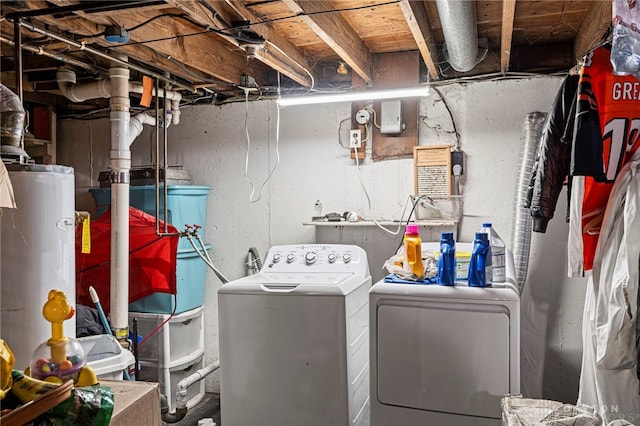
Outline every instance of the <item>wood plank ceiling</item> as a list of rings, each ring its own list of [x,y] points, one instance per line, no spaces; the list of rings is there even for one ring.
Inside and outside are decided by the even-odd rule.
[[[611,1],[551,0],[462,0],[474,3],[480,58],[470,71],[457,71],[450,66],[444,53],[445,39],[436,1],[394,0],[133,0],[126,1],[30,0],[2,0],[1,9],[2,83],[15,88],[15,68],[22,62],[22,87],[26,97],[55,100],[58,93],[55,81],[55,70],[63,66],[75,69],[80,79],[104,78],[109,65],[108,56],[123,55],[135,66],[134,79],[146,74],[167,79],[191,101],[222,102],[249,97],[253,99],[274,96],[278,92],[293,92],[350,90],[356,80],[370,87],[376,87],[374,67],[377,56],[412,51],[420,52],[420,80],[441,83],[461,77],[484,76],[508,76],[514,73],[542,73],[567,72],[588,49],[599,42],[611,19]],[[105,40],[105,31],[127,31],[129,40],[121,44]],[[19,59],[12,49],[16,41],[22,45],[22,55]],[[336,73],[341,63],[346,65],[347,74]],[[15,37],[15,29],[20,28],[20,39]]]

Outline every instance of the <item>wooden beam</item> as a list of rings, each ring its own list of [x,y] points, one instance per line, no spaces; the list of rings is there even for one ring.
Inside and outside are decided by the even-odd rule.
[[[154,20],[130,33],[131,42],[138,42],[143,44],[119,45],[100,40],[99,44],[145,62],[137,52],[144,46],[156,53],[147,55],[157,60],[161,56],[166,64],[168,56],[185,65],[229,84],[239,84],[243,74],[253,75],[257,81],[266,80],[266,73],[251,62],[247,61],[244,52],[215,35],[204,33],[200,35],[183,37],[187,35],[205,31],[188,23],[169,18]],[[131,28],[156,15],[151,11],[138,12],[133,9],[120,13],[94,13],[88,14],[77,12],[83,17],[61,21],[48,19],[48,24],[73,33],[81,31],[78,27],[90,22],[102,26],[112,25],[116,15],[118,24],[125,28]],[[59,0],[60,4],[70,4],[68,0]],[[164,35],[163,40],[151,41],[158,39],[158,34]],[[188,80],[195,80],[192,75]]]
[[[195,69],[183,68],[167,58],[168,55],[160,53],[144,45],[124,45],[118,46],[108,42],[101,37],[83,39],[86,44],[94,43],[113,52],[117,52],[143,63],[184,79],[187,81],[193,81],[197,83],[207,82],[212,74],[205,71],[201,73]],[[56,19],[51,16],[43,16],[33,23],[41,27],[47,26],[51,29],[58,29],[64,31],[68,31],[75,34],[79,33],[84,34],[97,34],[103,30],[103,24],[96,23],[79,17],[62,19]],[[38,0],[25,2],[28,9],[37,9],[42,7],[42,3]],[[229,85],[222,82],[218,84],[207,85],[215,90],[228,90]],[[61,5],[72,4],[67,0],[60,0]],[[73,52],[67,54],[73,57]],[[23,39],[23,43],[29,43]]]
[[[272,49],[264,49],[256,53],[256,59],[273,69],[283,74],[302,85],[308,87],[313,83],[309,75],[311,67],[302,53],[281,36],[274,31],[268,24],[252,27],[252,30],[276,47]],[[193,19],[201,24],[210,26],[219,30],[229,31],[228,27],[222,22],[213,18],[211,10],[201,2],[178,0],[165,0],[170,4],[184,11]],[[225,21],[229,22],[233,20],[247,20],[253,23],[258,22],[256,17],[252,16],[249,11],[244,8],[241,16],[230,16],[226,13]],[[204,0],[217,12],[226,2]],[[240,43],[231,36],[221,36],[234,46],[239,47]],[[238,3],[235,7],[244,7]]]
[[[594,47],[600,40],[602,36],[611,23],[612,19],[612,2],[609,0],[598,0],[589,2],[589,8],[586,13],[579,31],[576,37],[574,45],[574,59],[579,60],[587,52]]]
[[[296,0],[282,0],[292,12],[300,14],[300,19],[304,22],[332,49],[345,61],[350,68],[369,84],[374,83],[373,72],[373,62],[371,53],[359,36],[350,26],[346,20],[338,13],[327,14],[321,13],[335,9],[331,3],[325,0],[312,1]]]
[[[513,32],[513,28],[515,13],[516,0],[503,0],[502,18],[501,41],[501,70],[502,74],[506,74],[509,70],[509,65],[511,53],[511,47]]]
[[[439,74],[435,64],[433,56],[436,51],[436,47],[432,37],[431,28],[424,4],[421,2],[406,0],[401,0],[399,6],[402,12],[414,38],[418,46],[419,51],[432,79],[439,80]]]

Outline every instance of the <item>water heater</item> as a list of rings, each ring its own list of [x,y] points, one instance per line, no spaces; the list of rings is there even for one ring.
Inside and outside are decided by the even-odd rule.
[[[51,337],[51,326],[42,315],[42,308],[51,289],[63,290],[71,303],[75,306],[75,221],[74,168],[52,165],[6,165],[14,191],[17,209],[3,209],[1,213],[0,245],[0,304],[1,308],[0,335],[10,346],[16,358],[15,369],[25,369],[29,364],[31,355],[38,345]],[[64,322],[65,336],[75,337],[75,316]]]

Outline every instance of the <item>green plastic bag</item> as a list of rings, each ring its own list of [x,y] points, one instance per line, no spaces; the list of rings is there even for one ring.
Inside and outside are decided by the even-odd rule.
[[[57,426],[108,426],[113,412],[114,402],[114,397],[112,389],[106,386],[94,385],[96,386],[77,387],[72,390],[72,396],[43,415],[49,422],[43,424],[51,424]]]

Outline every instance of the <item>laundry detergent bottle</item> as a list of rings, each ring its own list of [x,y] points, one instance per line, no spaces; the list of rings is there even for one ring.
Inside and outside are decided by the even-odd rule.
[[[483,223],[482,228],[479,232],[485,233],[488,235],[489,243],[491,250],[492,278],[492,283],[504,283],[506,280],[506,247],[504,242],[492,226],[492,223]]]
[[[491,248],[489,242],[488,234],[481,232],[476,232],[473,249],[469,266],[468,285],[472,287],[483,287],[490,286],[492,282]]]
[[[404,240],[403,240],[405,252],[404,259],[404,268],[407,272],[411,272],[418,279],[422,279],[424,276],[424,267],[422,261],[421,245],[422,243],[417,225],[407,225],[405,231]]]
[[[440,253],[438,265],[438,284],[451,286],[455,285],[456,275],[455,241],[452,232],[444,232],[441,234],[440,247]]]

